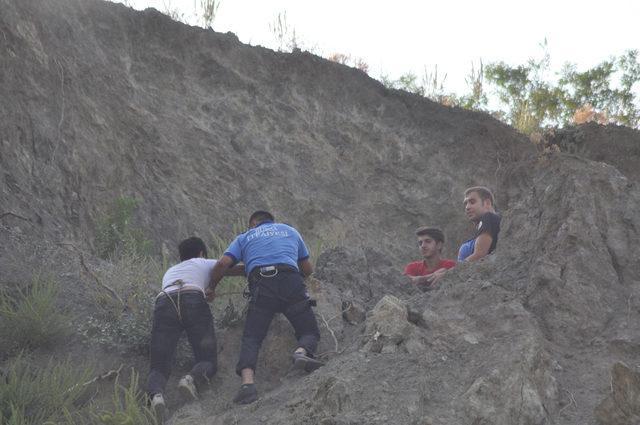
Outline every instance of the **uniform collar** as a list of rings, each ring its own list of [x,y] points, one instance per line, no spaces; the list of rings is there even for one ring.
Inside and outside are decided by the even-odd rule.
[[[259,227],[263,225],[269,224],[273,224],[275,222],[271,220],[267,220],[262,222],[256,226],[255,227],[255,228]]]

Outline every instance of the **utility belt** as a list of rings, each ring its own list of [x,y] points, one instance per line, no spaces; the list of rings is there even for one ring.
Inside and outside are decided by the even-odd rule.
[[[276,265],[258,266],[254,267],[251,271],[248,276],[248,282],[252,284],[256,283],[259,279],[264,278],[272,278],[276,276],[280,273],[299,273],[298,269],[288,264],[274,264]]]
[[[260,287],[256,286],[260,279],[267,279],[276,277],[280,273],[299,273],[298,269],[288,264],[274,264],[276,265],[261,266],[257,266],[252,269],[248,276],[249,287],[245,290],[244,297],[250,299],[254,296],[257,296],[257,292],[261,290],[266,290],[269,296],[282,299],[284,302],[289,300],[284,299],[275,293],[268,287]],[[312,299],[307,296],[306,298],[289,307],[295,309],[303,309],[307,307],[314,307],[317,305],[316,300]]]

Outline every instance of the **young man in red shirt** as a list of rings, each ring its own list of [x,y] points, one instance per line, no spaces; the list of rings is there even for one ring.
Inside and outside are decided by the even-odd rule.
[[[410,263],[405,267],[404,273],[408,278],[411,283],[421,286],[430,286],[440,279],[447,269],[451,269],[456,265],[455,261],[441,258],[441,252],[445,240],[443,232],[440,229],[432,227],[420,227],[416,232],[418,239],[418,244],[423,260]]]

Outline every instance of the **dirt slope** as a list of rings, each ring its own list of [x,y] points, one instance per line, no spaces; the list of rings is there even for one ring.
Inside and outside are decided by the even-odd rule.
[[[612,127],[585,126],[558,134],[556,142],[569,153],[540,157],[534,147],[512,129],[483,114],[444,107],[414,95],[388,90],[361,72],[300,52],[286,54],[241,44],[232,36],[178,24],[155,11],[135,12],[123,6],[89,0],[0,0],[0,283],[8,285],[28,278],[36,270],[46,269],[65,281],[80,318],[94,307],[81,290],[91,283],[69,248],[91,251],[100,212],[121,194],[139,199],[138,221],[160,248],[191,234],[231,236],[232,223],[258,208],[268,208],[301,230],[307,240],[321,239],[336,247],[318,257],[317,278],[308,285],[316,298],[323,336],[320,350],[328,366],[306,377],[287,371],[291,332],[285,321],[276,321],[262,353],[259,375],[260,401],[246,408],[229,403],[238,383],[233,370],[242,325],[220,328],[220,371],[204,400],[174,410],[172,424],[571,424],[634,424],[640,409],[634,385],[640,351],[640,215],[640,193],[637,180],[639,132]],[[495,189],[504,224],[497,253],[483,262],[456,268],[436,291],[414,294],[398,276],[403,265],[415,256],[413,230],[420,224],[441,225],[448,236],[447,253],[453,257],[458,244],[471,231],[461,211],[461,191],[471,184],[485,184]],[[340,312],[347,300],[368,311],[363,323],[347,323]],[[123,360],[143,365],[141,358]]]

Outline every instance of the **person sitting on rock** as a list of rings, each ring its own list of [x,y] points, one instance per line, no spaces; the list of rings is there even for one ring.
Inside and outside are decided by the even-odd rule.
[[[494,205],[495,205],[493,194],[487,187],[477,186],[465,189],[463,202],[467,218],[475,225],[476,229],[474,236],[462,244],[458,253],[458,261],[476,261],[492,253],[496,249],[500,227],[501,217],[495,211]]]
[[[248,404],[257,400],[257,391],[254,380],[259,349],[276,312],[283,313],[293,327],[297,341],[297,347],[291,357],[295,368],[311,372],[324,364],[313,357],[320,337],[318,325],[311,307],[313,303],[309,298],[302,278],[312,274],[313,269],[307,248],[298,231],[289,225],[274,222],[274,216],[266,211],[256,211],[250,216],[249,223],[250,229],[237,237],[230,245],[213,269],[209,291],[213,291],[227,269],[240,261],[244,262],[249,284],[250,299],[243,333],[239,360],[236,366],[236,372],[241,378],[241,387],[233,401],[239,404]]]
[[[443,232],[439,229],[434,227],[421,227],[416,231],[418,246],[424,260],[408,263],[404,270],[404,275],[406,275],[411,283],[424,287],[430,286],[438,281],[447,269],[451,269],[455,266],[456,262],[448,259],[442,259],[441,254],[445,239]]]
[[[207,248],[201,238],[193,237],[181,241],[178,248],[181,262],[169,268],[164,275],[162,282],[162,290],[156,299],[154,308],[150,347],[150,371],[147,383],[147,392],[150,398],[151,408],[160,418],[164,417],[166,409],[163,393],[170,374],[172,360],[181,334],[185,330],[193,352],[196,363],[188,374],[179,380],[178,389],[188,399],[197,399],[197,388],[208,381],[217,371],[217,354],[213,318],[205,297],[205,290],[210,282],[211,272],[217,260],[207,259]],[[228,270],[226,275],[244,275],[244,267],[240,265]]]

